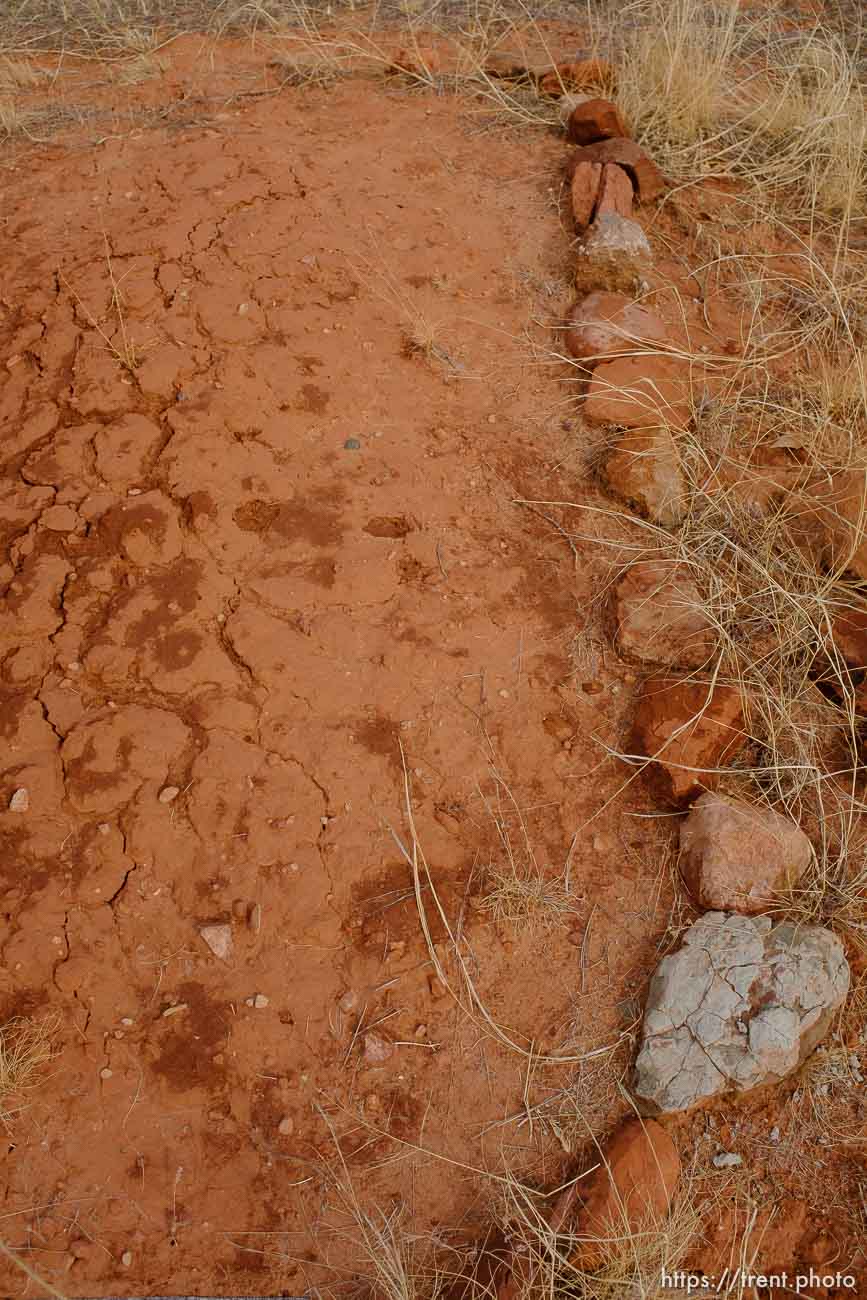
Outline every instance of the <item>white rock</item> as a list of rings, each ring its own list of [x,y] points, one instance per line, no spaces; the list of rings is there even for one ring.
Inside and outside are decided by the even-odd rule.
[[[714,1156],[712,1160],[714,1167],[720,1169],[740,1166],[743,1162],[742,1158],[739,1154],[726,1152],[722,1152]]]
[[[201,937],[214,955],[220,959],[226,961],[231,957],[233,949],[233,938],[231,926],[227,924],[214,924],[201,927],[199,931]]]
[[[158,798],[160,803],[169,803],[176,799],[180,792],[179,788],[171,785],[163,788],[159,793]]]
[[[17,813],[25,813],[29,810],[30,804],[29,790],[23,786],[14,791],[10,799],[8,807],[10,811]]]
[[[577,251],[576,286],[580,289],[605,289],[632,292],[642,273],[651,265],[652,257],[650,246],[641,226],[635,221],[615,213],[604,213],[597,217]]]
[[[709,911],[686,932],[681,949],[661,961],[651,981],[635,1072],[635,1092],[649,1115],[684,1110],[719,1093],[744,1091],[778,1080],[797,1068],[823,1038],[849,989],[849,970],[840,941],[827,929],[784,922],[775,926],[767,915],[753,918]]]

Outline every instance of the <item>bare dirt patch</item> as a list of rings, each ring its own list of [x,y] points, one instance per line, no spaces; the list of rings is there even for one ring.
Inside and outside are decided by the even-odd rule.
[[[627,780],[614,754],[626,750],[638,675],[611,648],[598,616],[613,564],[592,542],[597,528],[544,502],[606,503],[587,473],[589,439],[574,407],[582,382],[552,354],[552,331],[573,301],[562,140],[548,132],[480,131],[491,105],[390,79],[288,84],[247,43],[174,40],[141,82],[86,88],[87,64],[67,91],[99,127],[39,146],[24,131],[6,161],[0,373],[4,441],[0,641],[3,873],[2,1021],[36,1011],[59,1017],[58,1059],[9,1135],[4,1240],[65,1294],[278,1293],[343,1286],[359,1276],[358,1221],[346,1187],[447,1252],[461,1276],[514,1209],[507,1171],[550,1189],[629,1107],[622,1092],[648,972],[685,921],[671,873],[672,830],[642,780]],[[750,1100],[734,1121],[722,1106],[669,1124],[679,1144],[706,1164],[722,1144],[740,1142],[760,1183],[749,1194],[778,1200],[791,1231],[776,1253],[797,1263],[829,1223],[805,1211],[816,1177],[803,1152],[782,1163],[805,1093]],[[653,228],[659,301],[675,282],[690,346],[735,346],[739,320],[716,296],[701,301],[680,255],[691,228],[666,211]],[[432,870],[421,886],[443,962],[449,953],[434,890],[501,1036],[461,1012],[438,978],[422,934],[410,863],[414,833]],[[859,1198],[850,1153],[829,1155],[823,1180],[848,1260]],[[730,1235],[703,1239],[709,1270],[742,1233],[740,1190],[712,1185],[709,1196],[728,1196]],[[3,1290],[27,1295],[10,1265]]]

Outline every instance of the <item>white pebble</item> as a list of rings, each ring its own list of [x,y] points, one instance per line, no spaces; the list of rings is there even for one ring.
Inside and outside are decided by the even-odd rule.
[[[743,1161],[742,1157],[736,1153],[722,1152],[713,1157],[712,1162],[715,1168],[721,1169],[735,1167],[742,1165]]]
[[[171,785],[163,788],[159,793],[158,798],[161,803],[170,803],[180,794],[180,788]]]

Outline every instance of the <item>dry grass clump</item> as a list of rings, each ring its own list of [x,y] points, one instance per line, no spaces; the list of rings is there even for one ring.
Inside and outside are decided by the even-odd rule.
[[[775,13],[748,17],[734,0],[640,0],[615,10],[613,41],[619,62],[618,99],[639,138],[676,180],[691,181],[710,176],[739,178],[765,190],[770,201],[784,202],[788,216],[830,216],[847,222],[863,211],[867,196],[867,110],[856,59],[839,36],[820,26],[796,34],[783,30]]]
[[[54,1054],[52,1041],[57,1029],[57,1020],[51,1017],[38,1021],[28,1017],[15,1017],[0,1028],[0,1120],[7,1122],[22,1106],[13,1104],[15,1099],[24,1096],[38,1084],[42,1067],[51,1060]]]
[[[494,789],[491,795],[479,792],[487,812],[495,828],[500,848],[499,861],[488,866],[484,874],[484,895],[480,905],[496,922],[543,931],[552,929],[577,913],[582,900],[571,888],[568,859],[563,870],[556,872],[540,865],[537,860],[522,811],[512,791],[498,775],[494,773]]]

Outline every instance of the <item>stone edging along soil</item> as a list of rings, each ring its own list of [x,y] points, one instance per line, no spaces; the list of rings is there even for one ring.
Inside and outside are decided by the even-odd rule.
[[[632,562],[613,589],[609,608],[612,637],[621,656],[641,662],[650,671],[639,691],[629,759],[644,766],[665,805],[686,813],[680,827],[681,875],[704,914],[683,934],[681,948],[661,961],[651,981],[631,1088],[638,1116],[626,1120],[600,1150],[601,1164],[562,1193],[548,1220],[554,1234],[571,1222],[573,1267],[592,1270],[604,1261],[604,1241],[664,1221],[679,1181],[680,1163],[673,1141],[653,1116],[685,1111],[713,1098],[777,1082],[800,1066],[825,1035],[849,992],[850,974],[842,944],[830,929],[764,914],[784,910],[783,892],[793,886],[812,861],[811,841],[789,817],[716,792],[721,773],[747,741],[743,693],[707,672],[718,643],[687,566],[657,559]],[[690,421],[692,392],[700,366],[677,324],[641,301],[643,277],[653,267],[650,244],[632,209],[657,199],[667,187],[661,171],[629,134],[614,102],[567,91],[588,88],[581,66],[565,65],[548,76],[547,92],[562,95],[565,134],[575,147],[566,168],[578,241],[575,281],[579,296],[569,312],[564,347],[586,374],[585,422],[619,429],[600,474],[608,491],[659,528],[676,529],[687,507],[675,436]],[[499,1287],[500,1300],[508,1300],[520,1290],[521,1261],[511,1256]]]

